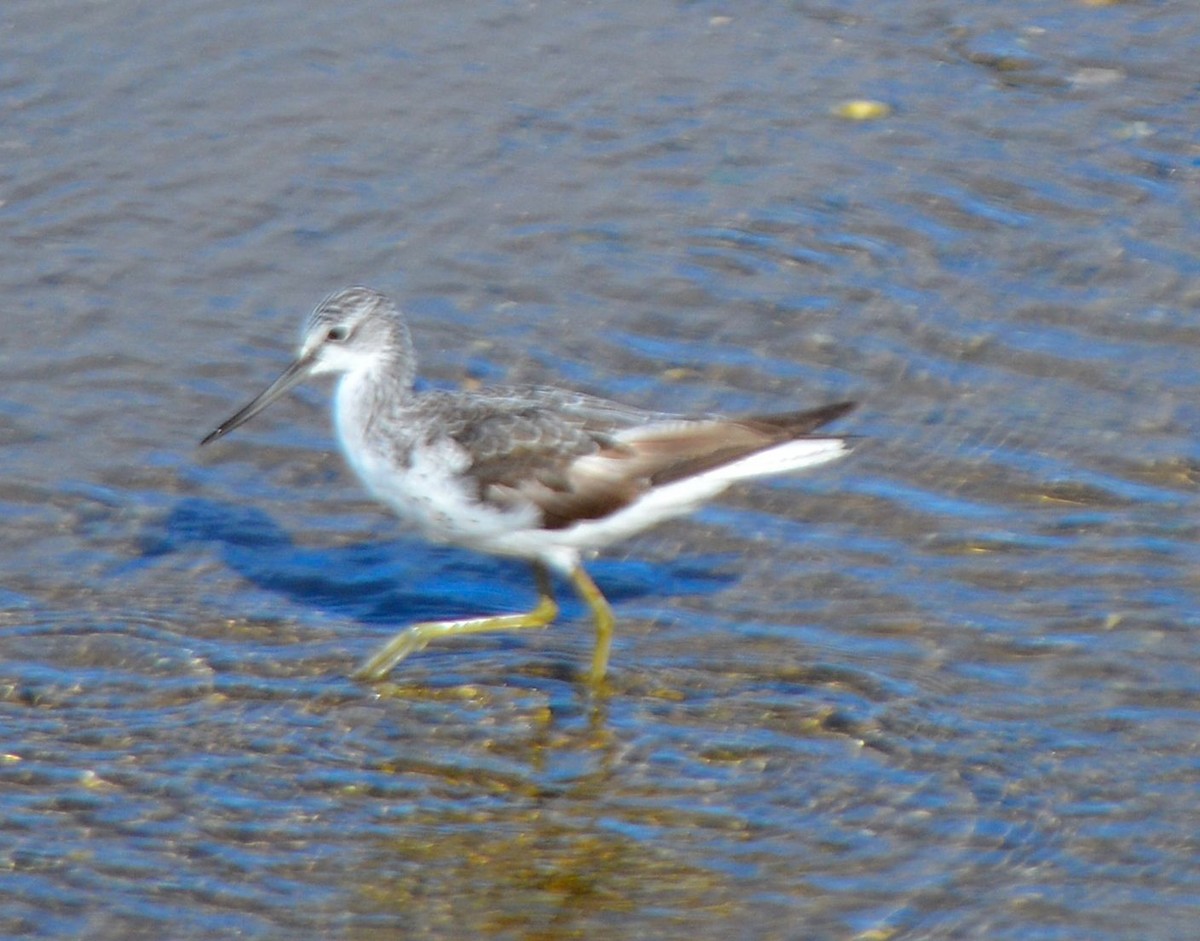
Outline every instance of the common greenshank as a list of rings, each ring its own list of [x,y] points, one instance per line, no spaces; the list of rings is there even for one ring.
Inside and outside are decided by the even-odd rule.
[[[614,620],[610,605],[583,567],[582,559],[615,542],[701,506],[735,481],[812,467],[837,458],[848,450],[846,438],[812,433],[850,411],[855,403],[843,401],[809,410],[734,418],[656,413],[581,394],[546,388],[504,388],[463,391],[414,391],[416,362],[408,328],[399,307],[388,296],[364,287],[350,287],[328,297],[308,316],[297,359],[265,390],[203,439],[205,445],[248,421],[306,377],[329,373],[339,375],[333,410],[338,439],[347,460],[369,492],[432,540],[532,562],[540,602],[527,613],[418,623],[400,632],[356,670],[356,678],[380,681],[405,657],[441,637],[546,626],[558,615],[549,572],[564,574],[588,605],[595,619],[596,639],[588,680],[599,685],[607,670]]]

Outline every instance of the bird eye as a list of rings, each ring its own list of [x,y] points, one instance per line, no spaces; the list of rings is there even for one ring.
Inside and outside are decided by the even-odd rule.
[[[348,337],[349,333],[348,329],[343,325],[336,325],[329,328],[326,335],[327,340],[333,342],[339,342],[343,341]]]

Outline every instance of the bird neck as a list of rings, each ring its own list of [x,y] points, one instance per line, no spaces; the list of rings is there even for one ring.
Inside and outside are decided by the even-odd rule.
[[[369,373],[364,370],[346,374],[339,380],[334,397],[334,420],[338,436],[350,453],[361,450],[368,439],[368,433],[383,409],[387,407],[387,398],[379,382]]]
[[[399,398],[406,398],[411,392],[415,381],[416,357],[408,327],[401,318],[393,324],[392,336],[386,354],[380,357],[371,380],[386,388]]]

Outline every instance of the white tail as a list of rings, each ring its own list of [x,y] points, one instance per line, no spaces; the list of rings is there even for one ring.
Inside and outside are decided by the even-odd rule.
[[[835,459],[848,452],[849,448],[842,438],[831,437],[827,438],[803,438],[784,442],[699,475],[699,477],[731,482],[742,479],[765,476],[799,470],[819,465]]]

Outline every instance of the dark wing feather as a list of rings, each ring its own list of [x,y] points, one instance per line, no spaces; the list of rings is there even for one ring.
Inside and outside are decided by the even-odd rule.
[[[852,401],[843,401],[808,410],[748,416],[738,419],[743,424],[773,428],[785,433],[785,439],[794,439],[804,436],[852,411],[858,404]]]
[[[456,417],[437,431],[450,437],[471,455],[472,463],[466,473],[475,481],[481,499],[506,508],[532,504],[538,508],[545,528],[563,528],[579,520],[598,519],[622,509],[651,488],[689,477],[737,460],[781,442],[803,436],[849,411],[853,403],[840,403],[813,410],[736,419],[701,418],[691,419],[643,412],[600,399],[532,389],[522,394],[505,391],[460,398],[455,408],[444,411]]]
[[[634,423],[637,413],[614,405],[607,409],[603,400],[553,394],[549,391],[535,390],[520,394],[501,390],[460,397],[454,408],[444,410],[455,417],[437,428],[437,433],[451,438],[470,455],[471,463],[465,474],[474,481],[480,500],[505,508],[533,505],[538,509],[547,528],[565,527],[577,519],[599,518],[630,502],[643,490],[618,475],[601,486],[580,487],[573,469],[579,459],[606,453],[618,459],[626,450],[615,440],[614,433]]]
[[[705,436],[696,434],[691,447],[678,454],[677,459],[656,471],[652,477],[653,485],[662,485],[720,467],[776,444],[809,436],[812,432],[846,414],[856,407],[856,402],[840,402],[809,410],[767,414],[720,420],[710,423],[715,429],[709,434],[710,446],[705,448]],[[695,430],[705,426],[699,422]]]

